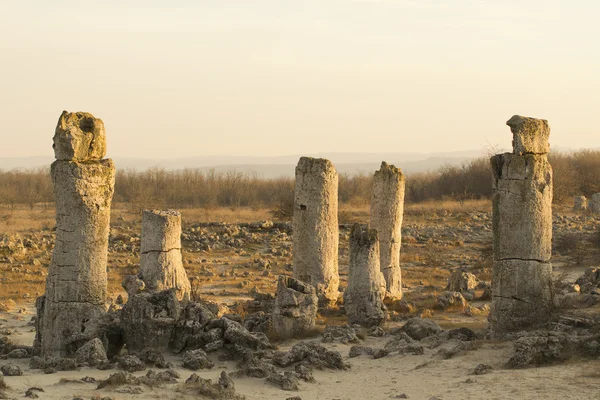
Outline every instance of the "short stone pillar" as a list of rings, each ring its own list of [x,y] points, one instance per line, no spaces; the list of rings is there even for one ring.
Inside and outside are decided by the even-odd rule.
[[[457,270],[458,271],[453,271],[448,279],[448,282],[446,288],[447,291],[456,292],[464,292],[471,291],[475,290],[478,284],[478,281],[475,275],[471,273],[465,271]]]
[[[519,330],[545,322],[549,318],[553,300],[551,253],[552,229],[552,169],[546,156],[549,150],[548,139],[550,131],[547,121],[518,116],[514,116],[507,122],[513,134],[513,153],[500,154],[491,158],[493,177],[493,225],[494,261],[492,283],[492,305],[489,320],[493,331],[499,333]]]
[[[588,201],[586,197],[584,196],[575,196],[574,199],[574,206],[573,211],[578,212],[587,211],[588,207]]]
[[[107,284],[107,256],[111,202],[114,193],[115,169],[112,159],[104,159],[106,147],[104,123],[87,112],[68,113],[64,111],[59,119],[54,138],[55,161],[51,168],[56,206],[56,241],[48,273],[45,296],[37,301],[38,315],[36,345],[44,356],[72,357],[79,345],[94,337],[90,327],[106,312]]]
[[[315,327],[318,305],[318,300],[315,288],[296,279],[285,276],[280,276],[278,281],[276,298],[272,316],[273,328],[278,337],[282,339],[297,337],[303,337],[313,331]]]
[[[588,204],[588,208],[592,213],[596,214],[600,214],[600,193],[593,194]]]
[[[173,210],[144,210],[142,216],[142,225],[140,265],[139,277],[144,283],[147,290],[153,293],[175,288],[179,300],[190,300],[191,286],[182,262],[181,243],[181,214]]]
[[[386,284],[385,279],[380,269],[380,249],[377,230],[369,229],[358,224],[354,224],[350,233],[349,246],[348,286],[344,292],[344,306],[350,324],[359,324],[365,326],[373,326],[378,325],[384,321],[386,317],[387,310],[383,302],[386,292]]]
[[[376,171],[373,178],[373,188],[370,209],[370,227],[377,230],[379,236],[381,269],[385,279],[387,288],[386,298],[399,300],[402,296],[402,286],[400,262],[401,238],[401,231],[403,216],[405,185],[405,179],[400,169],[383,161],[380,170]]]
[[[302,157],[296,168],[296,175],[293,222],[293,243],[294,247],[293,258],[293,277],[316,288],[319,301],[323,305],[329,305],[336,302],[339,295],[338,252],[339,237],[338,216],[338,175],[332,163],[325,159]]]

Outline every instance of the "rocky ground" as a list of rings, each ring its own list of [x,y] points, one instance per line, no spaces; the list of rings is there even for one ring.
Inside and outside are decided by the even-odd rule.
[[[248,355],[232,357],[228,347],[237,344],[225,334],[223,347],[207,350],[208,342],[177,354],[164,354],[165,361],[128,359],[126,353],[118,354],[123,360],[92,367],[87,359],[73,365],[39,365],[31,358],[33,302],[42,292],[54,241],[52,211],[35,214],[36,224],[13,225],[0,236],[0,366],[5,377],[0,384],[0,398],[36,397],[54,399],[95,398],[231,398],[266,399],[363,399],[412,398],[417,399],[512,398],[587,399],[600,398],[599,330],[600,274],[594,267],[600,250],[600,218],[559,209],[554,218],[554,263],[556,286],[556,318],[541,331],[523,333],[491,341],[487,327],[491,270],[491,215],[489,204],[479,203],[475,206],[407,207],[403,229],[402,267],[405,297],[388,305],[390,320],[379,330],[367,331],[345,327],[344,306],[319,314],[316,333],[304,340],[280,341],[248,331],[269,332],[264,328],[279,274],[291,274],[292,235],[290,222],[218,223],[184,217],[183,235],[184,263],[193,287],[194,300],[211,308],[210,327],[226,332],[231,321],[240,322],[240,331],[266,340],[269,346],[252,348]],[[113,310],[118,310],[128,297],[121,285],[124,276],[137,273],[139,260],[140,218],[135,214],[117,209],[113,214],[109,251],[109,288]],[[343,288],[347,277],[349,223],[340,228],[340,273]],[[362,211],[344,214],[343,222],[368,221]]]

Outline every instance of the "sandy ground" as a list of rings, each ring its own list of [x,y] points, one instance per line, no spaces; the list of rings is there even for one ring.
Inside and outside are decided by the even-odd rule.
[[[348,359],[350,345],[336,344],[326,344],[328,348],[339,351],[353,367],[348,371],[314,370],[315,383],[301,383],[299,392],[284,391],[267,383],[264,379],[250,378],[234,378],[237,393],[245,396],[250,400],[275,399],[280,400],[299,395],[302,399],[345,400],[402,398],[429,400],[434,397],[443,400],[462,399],[600,399],[600,360],[590,361],[572,361],[566,364],[521,370],[507,370],[502,367],[512,355],[512,342],[481,342],[476,349],[449,359],[441,359],[434,354],[440,349],[426,349],[424,355],[392,355],[376,360],[367,355]],[[66,371],[47,375],[38,370],[29,370],[29,359],[19,360],[0,360],[0,366],[9,362],[20,366],[24,372],[24,376],[3,378],[11,389],[7,392],[8,398],[24,398],[25,391],[32,387],[40,387],[45,391],[38,394],[40,399],[72,399],[77,396],[86,399],[100,399],[107,396],[113,399],[186,399],[199,397],[179,392],[179,385],[175,384],[157,388],[142,387],[144,393],[136,394],[119,393],[120,388],[96,390],[97,383],[59,382],[63,379],[77,380],[87,376],[101,381],[116,371],[101,371],[94,368],[83,368],[78,371]],[[34,335],[33,329],[28,323],[34,311],[28,307],[25,312],[0,313],[0,331],[11,331],[10,338],[17,343],[31,345]],[[214,369],[196,372],[202,377],[216,380],[223,369],[229,373],[235,371],[235,364],[220,362],[213,354]],[[481,363],[490,365],[495,369],[487,375],[472,375],[472,368]],[[193,372],[180,368],[180,357],[172,356],[167,359],[173,362],[183,381]],[[387,338],[369,338],[362,344],[370,346],[383,346]],[[292,341],[282,344],[281,349],[286,350],[296,342]],[[145,371],[134,374],[138,376],[145,375]]]

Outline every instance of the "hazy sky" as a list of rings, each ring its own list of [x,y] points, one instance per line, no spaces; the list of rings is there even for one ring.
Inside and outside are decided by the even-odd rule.
[[[593,0],[219,0],[75,0],[0,0],[0,156],[52,155],[51,140],[60,111],[88,111],[103,119],[107,128],[109,155],[154,158],[212,155],[275,155],[326,152],[426,152],[509,147],[511,136],[505,122],[513,113],[549,119],[552,130],[551,145],[571,148],[600,146],[600,2]]]

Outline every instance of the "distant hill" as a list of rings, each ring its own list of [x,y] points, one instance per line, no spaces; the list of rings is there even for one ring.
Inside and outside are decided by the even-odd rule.
[[[119,157],[113,158],[118,169],[144,170],[155,167],[170,170],[174,170],[187,168],[208,170],[212,169],[218,172],[227,172],[231,171],[255,173],[260,176],[267,178],[294,176],[294,169],[301,155],[257,157],[233,156],[214,156],[167,159],[150,159]],[[433,153],[323,153],[307,155],[313,157],[326,158],[332,161],[340,174],[348,174],[352,175],[360,173],[370,174],[378,168],[383,160],[400,168],[407,174],[435,170],[441,166],[450,164],[455,165],[486,154],[482,151],[461,151],[459,152]],[[53,159],[52,157],[5,157],[0,159],[0,169],[4,170],[23,169],[29,169],[49,166]]]

